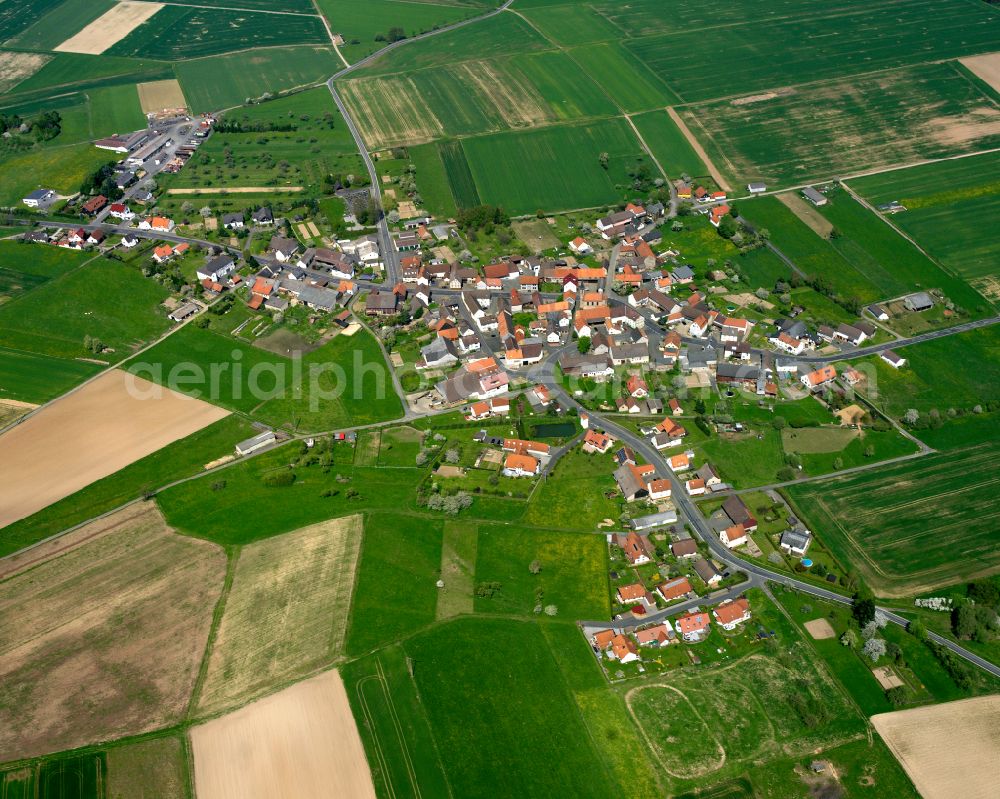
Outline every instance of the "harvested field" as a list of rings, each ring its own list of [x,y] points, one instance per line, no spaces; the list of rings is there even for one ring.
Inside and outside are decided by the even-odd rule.
[[[249,187],[229,187],[207,188],[174,188],[166,190],[168,195],[204,195],[239,194],[243,193],[252,194],[266,194],[278,192],[301,192],[305,188],[301,186],[292,186],[270,187],[253,186]]]
[[[959,59],[960,63],[989,85],[995,90],[1000,92],[1000,52]]]
[[[340,85],[340,92],[352,115],[358,122],[365,142],[370,149],[379,149],[393,145],[416,144],[433,140],[442,136],[445,132],[442,124],[429,110],[418,103],[420,94],[412,79],[404,77],[386,77],[360,80],[347,80]]]
[[[198,709],[209,714],[241,704],[286,682],[330,663],[343,649],[358,556],[362,539],[362,519],[361,515],[327,521],[248,546],[241,550],[219,630],[213,647]]]
[[[187,102],[179,83],[176,79],[170,79],[136,84],[141,107],[144,113],[154,113],[169,109],[187,108]]]
[[[191,730],[197,799],[328,799],[332,797],[349,797],[353,799],[374,799],[375,791],[363,748],[339,673],[332,671],[301,683]]]
[[[804,623],[804,627],[813,639],[818,640],[825,640],[835,637],[835,630],[826,618],[818,618]]]
[[[871,722],[896,756],[924,799],[949,799],[959,796],[969,799],[988,799],[996,795],[996,763],[1000,755],[1000,696],[994,695],[872,716]]]
[[[155,15],[164,6],[158,3],[130,0],[122,0],[103,15],[55,48],[56,52],[67,52],[94,55],[100,55],[117,43],[125,38],[135,29]]]
[[[8,466],[6,479],[0,482],[0,528],[29,515],[107,475],[111,474],[139,459],[228,415],[228,411],[158,386],[119,370],[111,370],[72,394],[55,401],[0,437],[0,461]]]
[[[163,799],[185,795],[186,780],[182,742],[177,736],[153,739],[125,746],[115,747],[107,751],[107,799]]]
[[[136,504],[89,526],[90,541],[0,583],[0,762],[34,756],[146,731],[178,722],[184,714],[210,630],[213,609],[221,592],[226,562],[224,552],[213,544],[173,534],[153,505]]]
[[[805,224],[823,239],[828,239],[831,232],[834,228],[833,224],[812,205],[805,200],[798,192],[789,192],[776,195],[777,199],[788,208]]]
[[[672,107],[667,109],[670,117],[706,167],[710,176],[720,188],[726,191],[732,191],[731,186],[722,175],[698,140],[693,134],[679,114]]]
[[[50,60],[51,56],[40,54],[3,51],[0,55],[0,93],[6,92],[22,81],[33,75]]]

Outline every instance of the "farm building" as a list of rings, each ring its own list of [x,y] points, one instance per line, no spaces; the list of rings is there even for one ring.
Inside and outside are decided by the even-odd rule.
[[[244,456],[274,444],[276,441],[276,437],[273,431],[269,430],[258,435],[246,440],[239,442],[235,447],[236,454],[240,456]]]

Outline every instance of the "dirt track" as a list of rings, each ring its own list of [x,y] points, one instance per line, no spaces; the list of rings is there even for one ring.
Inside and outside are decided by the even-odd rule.
[[[376,795],[362,745],[339,672],[330,671],[191,730],[197,799],[374,799]]]
[[[122,0],[97,19],[55,48],[56,52],[68,52],[93,55],[100,55],[127,36],[135,29],[155,15],[164,5],[153,2],[137,2],[133,0]]]
[[[4,464],[5,479],[0,482],[0,528],[25,517],[169,444],[228,415],[228,411],[159,387],[119,370],[112,370],[65,398],[55,401],[0,437],[0,463]],[[139,399],[129,395],[128,386],[132,380],[140,391],[159,391],[158,399]]]
[[[711,177],[721,189],[728,192],[732,190],[731,186],[716,167],[700,143],[674,108],[666,108],[670,117],[703,162],[708,170]]]
[[[996,796],[996,764],[1000,754],[1000,696],[994,695],[872,716],[871,722],[896,756],[924,799],[991,799]]]
[[[304,187],[300,186],[282,186],[280,187],[229,187],[207,188],[176,188],[167,190],[167,195],[213,195],[224,194],[286,192],[298,192],[302,191]]]

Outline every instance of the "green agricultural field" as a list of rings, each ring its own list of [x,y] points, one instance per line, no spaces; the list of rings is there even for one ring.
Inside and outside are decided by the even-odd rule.
[[[115,351],[102,353],[103,360],[117,362],[130,355],[134,348],[156,337],[170,325],[160,305],[169,294],[163,287],[143,277],[139,271],[116,261],[95,259],[84,266],[46,283],[17,299],[0,306],[0,345],[31,353],[68,358],[92,356],[84,347],[84,338],[88,335],[99,339]]]
[[[256,434],[248,420],[234,415],[221,420],[144,458],[113,474],[108,476],[28,517],[7,526],[0,534],[0,556],[8,554],[107,512],[139,497],[145,492],[201,472],[205,464],[232,453],[235,444]],[[218,478],[225,479],[226,475],[223,471]]]
[[[227,55],[185,60],[175,64],[175,71],[191,110],[196,113],[216,111],[241,105],[247,99],[324,81],[342,65],[331,46],[298,46],[296,47],[266,48]]]
[[[465,60],[486,60],[509,57],[515,54],[552,49],[552,45],[524,20],[512,13],[503,13],[471,25],[398,48],[384,55],[352,74],[352,78],[379,75],[394,75],[427,67],[452,65]],[[360,7],[356,7],[359,15],[368,13]]]
[[[185,393],[190,393],[227,408],[249,414],[272,425],[307,431],[330,430],[337,427],[385,421],[402,415],[402,407],[390,380],[388,369],[378,345],[369,333],[361,330],[353,336],[339,336],[303,357],[298,367],[292,360],[243,343],[224,335],[189,325],[156,345],[129,366],[129,371]]]
[[[408,665],[408,660],[401,646],[394,645],[369,656],[347,664],[341,668],[341,673],[366,752],[377,795],[390,797],[417,796],[446,796],[449,791],[431,729]]]
[[[434,621],[439,592],[435,584],[440,574],[443,524],[440,520],[384,512],[367,515],[347,642],[347,652],[357,655],[399,639]]]
[[[328,91],[322,87],[280,98],[257,105],[235,109],[223,118],[230,123],[240,125],[239,132],[217,131],[199,150],[182,171],[160,182],[168,189],[197,188],[262,187],[302,186],[304,196],[316,196],[323,193],[323,180],[330,174],[365,176],[364,166],[346,124],[338,112]],[[292,125],[292,130],[267,130],[278,125]]]
[[[21,48],[37,50],[52,50],[112,8],[115,4],[113,0],[61,0],[56,7],[14,39],[11,44]],[[43,2],[32,5],[52,8],[52,4]]]
[[[569,795],[580,797],[607,796],[622,790],[598,751],[538,622],[491,619],[459,619],[416,636],[404,644],[423,706],[430,721],[443,767],[454,796],[479,795],[487,785],[491,797],[513,797]],[[502,656],[503,667],[497,668],[497,656]]]
[[[87,94],[90,106],[91,128],[98,137],[107,133],[125,133],[147,127],[147,120],[141,108],[135,86],[126,84],[90,90]]]
[[[0,398],[40,404],[51,400],[98,373],[102,367],[96,364],[29,353],[0,346]]]
[[[499,583],[500,587],[491,597],[475,597],[476,612],[531,615],[537,605],[558,607],[558,617],[575,620],[608,618],[610,611],[606,564],[606,544],[603,536],[584,533],[560,533],[538,530],[527,530],[514,526],[491,526],[479,524],[475,563],[475,585]],[[529,567],[536,561],[541,570],[533,575]]]
[[[601,206],[618,200],[627,194],[631,183],[626,171],[646,159],[628,124],[623,119],[608,119],[598,122],[556,126],[521,132],[508,132],[464,139],[462,144],[482,201],[504,207],[513,214],[529,214],[538,209],[561,210]],[[604,151],[610,155],[608,170],[599,165],[599,157]]]
[[[1000,145],[1000,137],[989,122],[993,102],[950,63],[932,63],[879,74],[836,79],[829,82],[798,87],[793,91],[762,94],[740,104],[728,99],[685,106],[678,110],[716,165],[738,185],[752,179],[763,180],[771,186],[801,184],[873,169],[982,150]],[[937,21],[926,29],[938,33]],[[702,70],[703,75],[715,76],[712,70]]]
[[[345,45],[340,48],[349,62],[355,62],[388,44],[385,38],[392,27],[402,28],[404,35],[413,36],[470,17],[482,14],[484,9],[456,2],[421,2],[417,4],[396,0],[368,0],[362,5],[351,0],[318,0],[319,8],[326,18],[332,31],[344,37]]]
[[[47,13],[60,4],[61,0],[9,0],[0,6],[0,41],[5,41],[19,35],[30,27]]]
[[[898,201],[908,210],[888,217],[892,224],[906,233],[946,268],[966,278],[989,298],[996,301],[1000,296],[997,278],[1000,273],[1000,245],[982,220],[994,218],[1000,213],[1000,154],[990,154],[909,168],[852,180],[849,185],[874,205]]]
[[[855,567],[876,594],[888,597],[916,595],[974,576],[1000,571],[1000,562],[995,533],[1000,513],[994,500],[1000,475],[997,465],[998,447],[995,442],[986,442],[955,453],[929,456],[869,473],[790,487],[787,493],[811,529],[819,533],[841,563]]]
[[[669,33],[637,36],[627,42],[629,48],[687,102],[763,91],[809,81],[819,81],[1000,49],[997,11],[982,3],[953,3],[944,8],[933,0],[918,0],[901,7],[891,0],[877,0],[862,7],[841,1],[817,11],[815,5],[798,1],[790,3],[755,3],[751,14],[745,5],[735,6],[721,15],[709,14],[704,6],[694,11],[705,20],[702,26],[679,33],[673,13],[677,5],[689,8],[697,3],[671,4],[669,15],[665,6],[655,13]],[[645,33],[647,18],[630,4],[620,8],[611,20],[636,33]],[[691,53],[726,54],[726,74],[738,77],[735,85]],[[761,58],[761,53],[771,51],[780,42],[782,58]],[[768,12],[782,15],[775,20],[766,20]],[[650,2],[639,6],[649,11]]]
[[[456,208],[470,208],[479,205],[481,201],[479,193],[461,142],[457,140],[439,141],[436,146],[441,158]]]
[[[321,19],[316,15],[259,13],[229,9],[211,9],[181,6],[166,6],[107,51],[109,55],[148,58],[179,61],[196,57],[266,46],[285,46],[295,44],[326,44],[330,40]]]
[[[173,77],[171,65],[165,62],[70,53],[55,53],[50,61],[35,74],[17,85],[15,94],[36,99],[40,95],[45,96],[51,94],[53,89],[64,89],[71,87],[82,90],[120,83],[132,83]]]
[[[433,215],[440,218],[454,217],[457,211],[456,201],[449,181],[452,176],[450,171],[446,171],[444,159],[444,150],[451,143],[461,155],[461,145],[457,142],[440,142],[416,146],[408,148],[409,156],[416,170],[415,175],[424,207]],[[469,174],[469,182],[474,191],[475,186]]]
[[[567,52],[578,65],[596,82],[600,85],[624,112],[634,112],[663,107],[680,101],[674,93],[640,61],[621,45],[613,39],[603,44],[594,44],[571,48]]]
[[[585,44],[597,44],[614,40],[620,36],[620,31],[594,8],[586,5],[564,4],[555,4],[531,9],[521,14],[547,38],[559,45],[565,46]]]
[[[0,270],[8,270],[48,280],[59,277],[78,268],[92,259],[94,254],[61,248],[34,244],[18,241],[5,241],[0,241]]]
[[[632,117],[632,121],[653,155],[670,177],[675,178],[683,174],[703,177],[707,175],[708,171],[703,162],[677,127],[666,111],[658,110]]]
[[[110,153],[96,148],[87,143],[81,143],[68,146],[39,148],[11,155],[0,159],[0,206],[7,207],[18,206],[25,195],[42,186],[56,190],[60,194],[70,195],[77,192],[85,178],[103,165],[115,160]]]
[[[884,412],[901,419],[910,408],[915,409],[923,416],[929,416],[932,410],[937,409],[943,421],[948,422],[951,407],[967,413],[986,399],[995,399],[1000,391],[1000,329],[992,326],[922,343],[899,349],[900,354],[908,360],[902,369],[894,369],[876,356],[862,361],[874,369],[876,383],[869,382],[866,393]]]

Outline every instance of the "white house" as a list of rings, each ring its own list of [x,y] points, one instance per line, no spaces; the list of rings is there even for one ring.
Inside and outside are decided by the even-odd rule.
[[[733,549],[747,543],[747,535],[745,529],[742,524],[736,524],[719,532],[720,541],[730,549]]]
[[[52,202],[57,196],[54,190],[42,188],[34,191],[22,199],[23,204],[31,208],[35,208]]]
[[[736,600],[720,604],[712,613],[721,627],[728,631],[735,629],[738,625],[750,619],[751,615],[749,603],[746,598],[742,597]]]

